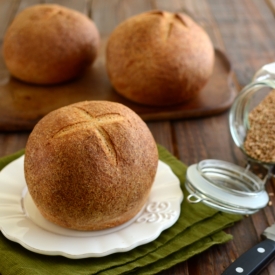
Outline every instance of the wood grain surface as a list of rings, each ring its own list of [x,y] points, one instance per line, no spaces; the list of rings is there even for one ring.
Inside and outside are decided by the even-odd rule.
[[[209,34],[216,48],[221,49],[228,57],[232,66],[234,82],[238,91],[250,82],[255,72],[262,66],[275,60],[275,34],[274,30],[275,22],[275,0],[233,0],[229,1],[211,0],[126,0],[110,0],[76,1],[55,1],[78,9],[92,16],[99,28],[100,32],[103,36],[108,35],[116,25],[129,16],[151,9],[162,9],[179,12],[186,11],[198,22],[204,27]],[[146,122],[152,132],[156,141],[164,146],[184,163],[189,165],[208,158],[214,158],[232,162],[245,167],[246,161],[243,155],[235,145],[230,135],[228,124],[228,111],[219,114],[206,117],[171,120],[168,119]],[[200,254],[167,270],[161,272],[160,275],[172,275],[176,274],[193,275],[220,275],[227,266],[243,253],[261,240],[261,234],[266,227],[275,222],[275,211],[274,182],[270,181],[266,184],[267,191],[270,195],[270,205],[253,215],[247,217],[225,231],[233,235],[234,239],[226,244],[215,246]],[[12,153],[25,146],[29,132],[0,132],[0,157]],[[0,19],[9,22],[16,13],[23,8],[38,2],[33,0],[23,1],[6,1],[0,0]],[[275,261],[259,274],[264,275],[275,275],[275,270]],[[1,23],[0,28],[0,36],[1,38],[8,23]]]

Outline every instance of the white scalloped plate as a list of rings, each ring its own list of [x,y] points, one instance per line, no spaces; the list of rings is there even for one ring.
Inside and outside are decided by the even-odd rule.
[[[102,257],[113,253],[128,251],[140,245],[148,243],[154,240],[160,235],[162,231],[172,226],[178,220],[180,213],[180,206],[183,199],[183,195],[178,178],[173,173],[169,166],[159,160],[156,177],[147,203],[140,213],[130,221],[120,226],[110,229],[98,231],[90,231],[86,232],[68,229],[60,227],[44,219],[36,207],[31,197],[28,192],[24,176],[24,155],[5,167],[0,174],[0,228],[5,237],[20,244],[27,249],[40,254],[49,255],[61,255],[69,258],[76,259],[92,257]]]

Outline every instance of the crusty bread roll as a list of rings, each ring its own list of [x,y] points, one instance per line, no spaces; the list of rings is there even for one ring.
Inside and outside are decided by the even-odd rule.
[[[109,77],[113,86],[118,93],[130,100],[141,104],[161,106],[177,104],[188,100],[198,95],[199,92],[204,86],[212,74],[214,62],[214,51],[212,43],[206,32],[189,17],[184,14],[177,14],[161,11],[150,11],[130,18],[120,24],[112,33],[107,43],[106,58],[106,64]]]
[[[63,227],[80,230],[98,230],[113,227],[122,224],[134,217],[146,203],[156,172],[158,160],[158,154],[155,141],[145,123],[130,109],[120,104],[104,101],[88,101],[74,104],[61,108],[50,113],[40,120],[33,130],[29,137],[26,147],[24,168],[28,190],[41,214],[50,221]]]
[[[17,15],[9,27],[4,37],[3,52],[4,59],[8,69],[13,76],[23,81],[38,84],[54,84],[64,82],[79,76],[86,68],[92,64],[96,57],[99,44],[99,36],[98,31],[94,23],[85,15],[73,10],[54,4],[42,4],[29,7],[24,10]]]

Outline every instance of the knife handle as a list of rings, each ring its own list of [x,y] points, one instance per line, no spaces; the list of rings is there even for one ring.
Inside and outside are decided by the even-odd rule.
[[[265,239],[265,240],[251,248],[234,261],[221,275],[256,275],[272,261],[275,256],[275,242],[269,239]]]

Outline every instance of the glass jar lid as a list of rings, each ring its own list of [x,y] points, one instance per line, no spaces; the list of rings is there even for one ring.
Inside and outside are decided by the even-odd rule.
[[[208,159],[192,165],[187,170],[185,185],[190,194],[187,198],[190,203],[197,203],[201,202],[213,208],[226,212],[238,214],[252,214],[256,212],[267,205],[269,198],[264,186],[264,182],[249,170],[234,164],[220,160]]]

